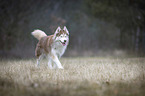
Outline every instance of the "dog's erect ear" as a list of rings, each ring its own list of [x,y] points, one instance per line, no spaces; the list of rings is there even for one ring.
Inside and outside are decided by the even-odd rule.
[[[57,33],[59,33],[61,29],[59,25],[54,34],[53,40],[54,39],[55,39]]]
[[[69,31],[67,29],[65,25],[63,29],[63,30],[67,32],[68,36],[69,35]]]
[[[55,32],[54,34],[55,34],[59,33],[61,29],[59,25]]]

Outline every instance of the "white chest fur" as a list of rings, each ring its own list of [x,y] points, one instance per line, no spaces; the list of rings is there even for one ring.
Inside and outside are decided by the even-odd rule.
[[[52,53],[57,55],[59,59],[62,55],[63,55],[67,47],[67,45],[63,46],[61,43],[57,42],[54,44],[53,43],[52,49]]]

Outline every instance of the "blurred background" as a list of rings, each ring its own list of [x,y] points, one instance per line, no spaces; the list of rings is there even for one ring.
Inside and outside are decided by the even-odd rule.
[[[40,29],[44,31],[49,35],[54,33],[55,29],[59,26],[64,27],[62,26],[66,25],[70,33],[70,43],[66,52],[63,56],[68,56],[72,57],[77,56],[145,56],[145,0],[0,0],[0,58],[26,58],[35,57],[34,53],[35,47],[38,41],[33,37],[32,38],[31,32],[36,29]]]

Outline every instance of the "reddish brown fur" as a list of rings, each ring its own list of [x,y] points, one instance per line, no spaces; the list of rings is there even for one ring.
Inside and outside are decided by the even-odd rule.
[[[53,39],[52,39],[54,35],[49,35],[51,36],[46,36],[41,38],[37,44],[35,51],[36,58],[37,57],[38,57],[42,54],[43,50],[45,50],[43,51],[47,54],[50,52],[51,48],[51,44],[53,43]]]

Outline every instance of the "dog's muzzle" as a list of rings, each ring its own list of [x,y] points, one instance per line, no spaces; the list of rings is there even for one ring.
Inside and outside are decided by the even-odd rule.
[[[66,40],[63,41],[65,42],[60,41],[60,42],[64,47],[66,44]]]

